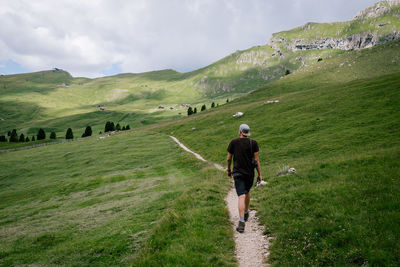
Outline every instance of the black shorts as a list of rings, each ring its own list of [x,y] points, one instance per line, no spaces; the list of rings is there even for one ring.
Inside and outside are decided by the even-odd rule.
[[[244,175],[240,173],[235,173],[233,174],[236,191],[238,196],[249,193],[254,181],[254,175],[250,176],[251,175]]]

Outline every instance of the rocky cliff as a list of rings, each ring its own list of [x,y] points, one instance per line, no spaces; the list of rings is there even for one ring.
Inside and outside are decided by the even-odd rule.
[[[378,3],[373,6],[359,12],[352,21],[341,23],[331,23],[327,24],[309,23],[299,28],[294,32],[285,32],[274,34],[268,43],[276,50],[285,49],[293,51],[304,50],[331,49],[352,50],[368,48],[393,40],[400,39],[400,29],[398,25],[400,24],[400,0],[391,0],[389,1],[383,1]],[[333,31],[337,29],[333,34],[325,33]],[[350,32],[354,33],[347,35],[345,34]]]

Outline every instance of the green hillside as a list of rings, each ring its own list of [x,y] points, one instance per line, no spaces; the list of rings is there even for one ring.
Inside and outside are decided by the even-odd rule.
[[[166,266],[186,266],[190,263],[199,266],[219,265],[234,266],[232,230],[229,223],[228,213],[225,209],[224,199],[229,184],[220,173],[188,156],[167,136],[146,132],[134,133],[130,132],[103,138],[90,138],[78,141],[0,155],[0,245],[0,266],[36,265],[45,266],[57,265],[74,266],[156,266],[161,257]],[[204,226],[208,224],[213,226],[204,236]],[[208,216],[211,211],[214,216]]]
[[[252,137],[260,143],[260,158],[265,179],[269,182],[268,186],[254,190],[253,208],[257,209],[262,222],[266,227],[266,232],[276,238],[272,245],[270,262],[275,266],[350,266],[354,265],[395,266],[400,262],[400,222],[399,200],[400,186],[397,178],[400,172],[398,163],[400,154],[400,105],[400,64],[386,64],[400,55],[400,42],[396,41],[367,50],[346,52],[338,57],[317,62],[308,68],[259,89],[250,95],[203,114],[153,127],[156,131],[177,136],[184,144],[211,160],[225,165],[226,149],[228,142],[237,135],[240,123],[248,123],[252,130]],[[277,176],[286,166],[296,168],[298,174],[289,176]],[[232,118],[239,110],[245,115],[240,118]],[[264,104],[269,100],[280,100],[277,104]]]
[[[310,23],[292,30],[274,34],[270,41],[271,45],[256,46],[246,50],[236,52],[204,68],[188,73],[181,73],[171,70],[166,70],[135,74],[124,74],[94,79],[74,78],[65,71],[57,69],[29,74],[0,76],[0,134],[4,134],[15,128],[20,133],[31,136],[37,133],[38,128],[44,128],[47,132],[54,131],[60,136],[64,136],[67,128],[72,127],[79,137],[86,126],[91,125],[96,133],[104,130],[104,124],[108,120],[135,127],[156,123],[186,116],[187,108],[182,104],[189,104],[198,109],[205,103],[209,108],[212,102],[220,105],[224,104],[227,98],[232,99],[245,95],[263,85],[276,81],[287,74],[306,69],[317,61],[339,56],[345,52],[339,49],[326,49],[292,50],[285,46],[294,46],[298,40],[304,44],[329,38],[345,38],[357,33],[361,36],[372,33],[381,43],[400,34],[399,5],[392,5],[382,2],[366,10],[356,19],[347,22],[327,23]],[[385,12],[368,14],[368,12],[375,12],[377,5]],[[398,64],[395,56],[387,64]]]

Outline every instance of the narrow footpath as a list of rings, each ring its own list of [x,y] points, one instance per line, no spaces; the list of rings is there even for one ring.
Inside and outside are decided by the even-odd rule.
[[[264,266],[269,266],[265,262],[269,255],[268,249],[269,247],[269,238],[263,235],[264,227],[259,224],[258,217],[256,217],[256,211],[250,209],[250,216],[246,224],[244,233],[239,233],[236,231],[236,227],[239,220],[237,204],[238,206],[238,198],[233,184],[226,198],[227,208],[229,212],[231,224],[234,232],[235,246],[235,254],[240,267],[245,267],[249,266],[253,267]],[[207,162],[202,156],[192,151],[180,142],[177,138],[170,136],[181,148],[188,152],[193,154],[198,159],[202,161]],[[227,170],[220,165],[213,162],[214,167],[222,171],[226,171]]]

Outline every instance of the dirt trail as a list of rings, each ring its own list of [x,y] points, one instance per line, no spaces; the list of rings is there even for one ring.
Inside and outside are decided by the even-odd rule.
[[[269,246],[269,239],[263,235],[264,227],[258,223],[258,219],[255,215],[256,211],[252,210],[251,209],[249,219],[246,223],[245,232],[241,234],[236,231],[236,227],[239,220],[237,205],[238,205],[238,198],[233,184],[226,198],[227,206],[229,211],[230,219],[234,232],[234,237],[236,246],[235,253],[240,267],[245,267],[249,266],[253,267],[264,266],[269,266],[265,262],[269,254],[268,250]],[[170,136],[178,145],[186,151],[195,155],[199,160],[206,161],[202,156],[192,151],[182,144],[177,138]],[[220,165],[213,162],[214,167],[222,171],[227,170]]]

